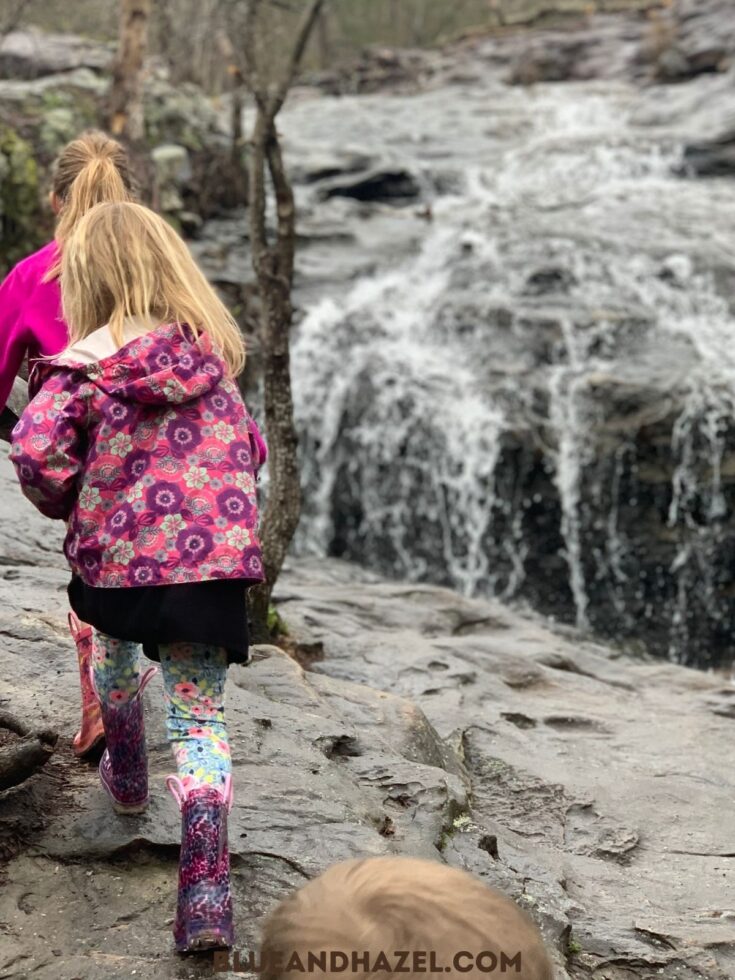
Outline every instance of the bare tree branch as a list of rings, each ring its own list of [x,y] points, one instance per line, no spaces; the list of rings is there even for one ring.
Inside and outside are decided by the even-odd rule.
[[[261,79],[259,69],[257,54],[257,34],[256,27],[259,12],[262,6],[262,0],[246,0],[243,24],[243,51],[245,67],[245,75],[247,79],[248,85],[259,108],[265,109],[267,98],[267,84]]]
[[[17,0],[10,11],[4,16],[0,22],[0,43],[5,36],[13,31],[19,26],[24,12],[32,0]]]
[[[312,0],[309,6],[305,11],[297,31],[296,37],[285,72],[277,88],[275,97],[278,107],[275,111],[274,116],[282,105],[298,69],[311,34],[322,8],[324,0]]]
[[[250,237],[253,267],[256,275],[260,302],[260,331],[266,434],[269,446],[269,484],[261,525],[261,534],[266,581],[251,592],[251,611],[256,642],[268,638],[267,622],[270,597],[299,521],[301,501],[297,430],[295,425],[290,369],[290,333],[293,317],[292,294],[294,268],[296,215],[293,191],[284,163],[275,121],[287,95],[323,6],[323,0],[311,0],[302,17],[283,71],[274,85],[269,82],[268,66],[262,60],[262,34],[257,34],[264,0],[248,0],[245,12],[243,47],[246,82],[256,101],[256,119],[250,149]],[[268,178],[275,196],[277,229],[275,242],[269,243],[266,224],[266,203]]]
[[[293,284],[295,245],[295,207],[293,191],[284,164],[280,143],[274,131],[267,143],[266,150],[269,171],[275,192],[277,212],[277,237],[276,252],[278,260],[277,273],[290,292]]]
[[[267,250],[268,245],[266,235],[266,190],[265,183],[267,130],[268,122],[263,112],[259,110],[251,144],[250,161],[250,189],[249,210],[251,247],[256,274],[261,275],[260,268],[263,256]]]

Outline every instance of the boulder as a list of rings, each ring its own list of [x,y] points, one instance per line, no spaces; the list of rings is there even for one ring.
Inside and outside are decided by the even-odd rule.
[[[415,176],[405,169],[397,167],[394,168],[378,168],[319,181],[318,192],[324,199],[336,197],[348,197],[362,202],[379,203],[404,203],[418,198],[421,193],[421,187]]]
[[[673,80],[684,80],[700,74],[724,71],[732,65],[735,52],[735,24],[732,17],[732,8],[727,0],[708,0],[701,2],[694,0],[679,0],[673,11],[675,30],[674,48],[678,62],[669,78]]]
[[[735,175],[735,130],[724,132],[712,139],[689,143],[685,148],[681,172],[686,175],[693,175],[699,177],[725,177]]]
[[[0,78],[22,79],[26,80],[73,71],[79,69],[90,69],[97,72],[105,72],[110,68],[114,55],[114,46],[72,35],[47,33],[36,29],[11,31],[0,40]]]
[[[160,144],[153,149],[151,155],[154,171],[154,175],[160,208],[168,214],[176,214],[181,212],[183,208],[182,190],[191,178],[191,164],[188,152],[185,147],[175,144]]]

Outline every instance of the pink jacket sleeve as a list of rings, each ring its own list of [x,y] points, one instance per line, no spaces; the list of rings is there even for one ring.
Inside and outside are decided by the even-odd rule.
[[[0,286],[0,409],[6,405],[15,377],[17,376],[32,338],[24,324],[22,314],[25,291],[18,269],[13,269]]]
[[[78,478],[84,463],[86,438],[85,434],[88,406],[79,377],[73,372],[58,370],[48,375],[43,385],[28,406],[12,433],[11,458],[24,493],[44,516],[56,519],[67,519],[76,500]]]
[[[268,456],[268,452],[266,444],[254,419],[251,416],[249,426],[254,450],[253,457],[253,463],[256,475],[262,466],[266,461]]]

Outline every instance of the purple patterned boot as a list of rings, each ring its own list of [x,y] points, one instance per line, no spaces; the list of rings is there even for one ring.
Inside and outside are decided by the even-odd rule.
[[[158,668],[152,666],[143,674],[137,692],[129,701],[113,704],[101,702],[101,710],[107,747],[102,757],[99,767],[100,780],[111,799],[116,812],[120,814],[138,814],[146,809],[148,802],[148,772],[142,698],[143,691]]]
[[[209,786],[198,786],[187,790],[176,776],[167,778],[167,784],[178,803],[182,817],[182,835],[180,855],[177,912],[173,931],[177,951],[182,952],[231,947],[234,941],[229,856],[227,834],[227,816],[232,804],[231,778],[229,774],[222,790]]]

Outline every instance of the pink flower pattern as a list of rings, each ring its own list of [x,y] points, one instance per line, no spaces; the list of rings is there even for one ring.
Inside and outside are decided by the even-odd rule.
[[[92,365],[56,361],[39,363],[31,379],[33,399],[14,429],[11,456],[24,492],[47,517],[69,520],[64,550],[72,570],[92,587],[146,586],[223,579],[263,580],[263,564],[257,532],[258,515],[254,481],[267,453],[256,425],[247,412],[236,384],[224,376],[224,364],[205,333],[196,339],[187,328],[172,324],[160,327],[124,346],[114,355]],[[227,413],[213,426],[204,417]]]

